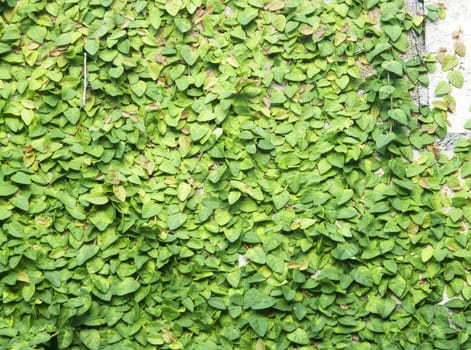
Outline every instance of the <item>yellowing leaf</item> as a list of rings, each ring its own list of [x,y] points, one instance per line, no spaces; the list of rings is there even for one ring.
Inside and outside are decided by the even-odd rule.
[[[182,9],[184,5],[182,0],[170,0],[165,2],[165,10],[172,16],[176,16],[181,9]]]
[[[25,282],[28,283],[30,282],[30,278],[29,278],[28,274],[23,271],[18,271],[16,277],[17,281]]]
[[[284,1],[274,1],[267,3],[264,7],[265,10],[272,11],[277,11],[282,9],[286,6],[285,5]]]
[[[450,71],[448,74],[448,79],[451,84],[455,87],[458,88],[462,88],[464,83],[464,77],[461,71]]]
[[[116,198],[122,202],[125,202],[126,198],[126,191],[124,187],[122,186],[115,186],[117,185],[113,186],[113,193],[115,194]]]
[[[421,254],[421,258],[422,262],[426,262],[432,258],[434,252],[434,248],[432,246],[428,246],[423,249],[422,248]]]
[[[442,59],[441,63],[442,69],[443,71],[447,71],[452,69],[456,67],[459,63],[459,60],[457,56],[453,55],[447,55]]]
[[[21,112],[21,117],[23,121],[27,126],[30,125],[30,124],[34,118],[34,112],[30,109],[23,109]]]
[[[185,201],[189,196],[192,190],[192,188],[188,183],[184,182],[183,182],[179,184],[177,191],[177,196],[180,201]]]
[[[456,41],[454,45],[455,52],[458,56],[462,57],[465,57],[466,53],[466,45],[461,41]]]

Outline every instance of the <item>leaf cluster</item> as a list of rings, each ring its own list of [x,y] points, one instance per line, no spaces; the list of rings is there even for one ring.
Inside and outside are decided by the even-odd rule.
[[[49,1],[20,1],[15,8],[4,10],[0,19],[0,226],[0,347],[11,349],[322,349],[460,349],[470,347],[471,296],[469,224],[471,220],[469,190],[471,182],[470,140],[457,141],[451,160],[435,148],[435,138],[445,136],[450,99],[433,108],[417,105],[411,96],[417,84],[427,84],[427,70],[434,62],[403,58],[408,49],[408,32],[422,33],[425,18],[406,13],[401,0],[274,1],[170,0],[62,0]],[[450,71],[451,86],[462,85],[459,73]],[[450,85],[437,87],[437,95],[449,96]],[[441,62],[452,70],[453,58]]]

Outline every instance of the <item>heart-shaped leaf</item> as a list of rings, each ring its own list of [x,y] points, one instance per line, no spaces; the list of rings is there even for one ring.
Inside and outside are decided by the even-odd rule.
[[[383,62],[381,66],[386,70],[386,71],[391,72],[399,76],[402,76],[403,74],[402,64],[398,61],[392,60],[388,61]]]

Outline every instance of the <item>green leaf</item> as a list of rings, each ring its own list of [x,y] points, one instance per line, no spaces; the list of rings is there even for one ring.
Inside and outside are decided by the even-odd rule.
[[[373,51],[372,51],[368,54],[368,58],[370,61],[383,52],[391,48],[391,46],[389,43],[385,42],[380,42],[375,46]]]
[[[385,25],[384,28],[385,33],[389,36],[392,41],[394,41],[398,40],[402,33],[402,30],[400,26],[398,25]]]
[[[297,219],[292,222],[291,227],[292,230],[301,229],[303,230],[308,228],[316,223],[316,221],[315,219],[307,218],[300,218],[302,219]]]
[[[366,9],[368,10],[372,8],[378,4],[379,2],[379,0],[367,0],[366,3]]]
[[[302,304],[300,303],[298,303],[294,305],[293,310],[297,319],[300,320],[302,320],[306,315],[308,311],[306,307]]]
[[[102,194],[90,193],[79,196],[81,197],[80,198],[80,199],[96,205],[103,205],[107,203],[108,203],[109,199],[108,197]]]
[[[256,200],[263,200],[264,198],[263,194],[259,188],[253,188],[246,184],[242,182],[238,181],[230,181],[231,186],[237,189],[243,193],[247,194],[251,197]]]
[[[100,42],[97,40],[89,40],[85,43],[84,47],[88,54],[92,55],[92,56],[96,54],[99,51],[100,47]]]
[[[464,84],[464,77],[461,71],[450,71],[448,74],[448,79],[451,84],[452,85],[457,88],[462,88]]]
[[[352,198],[354,193],[353,190],[349,189],[346,189],[342,191],[342,193],[336,199],[336,204],[339,205],[345,204],[347,202]]]
[[[388,288],[398,297],[401,298],[403,297],[407,287],[407,282],[399,275],[394,278],[390,280],[388,284]]]
[[[251,6],[261,8],[265,7],[264,6],[264,1],[262,0],[248,0],[248,2]]]
[[[86,219],[86,216],[82,208],[78,206],[74,203],[73,205],[69,206],[66,205],[65,208],[70,215],[74,218],[78,220],[82,220]]]
[[[192,26],[191,22],[187,19],[183,17],[175,17],[174,20],[176,26],[180,32],[185,33],[189,31],[192,27]]]
[[[298,82],[306,80],[307,76],[303,73],[300,71],[293,71],[295,72],[291,72],[285,75],[285,79]]]
[[[177,214],[173,214],[168,216],[168,222],[167,220],[169,230],[175,230],[180,227],[186,222],[187,218],[186,214],[178,213]]]
[[[179,52],[182,58],[187,64],[191,66],[195,63],[198,58],[198,56],[197,52],[193,51],[189,45],[183,45],[179,48]]]
[[[22,195],[17,195],[9,200],[9,202],[15,206],[15,207],[20,209],[24,211],[29,211],[29,203],[28,198]]]
[[[98,209],[94,208],[90,213],[88,217],[89,217],[90,222],[101,231],[104,231],[108,226],[114,222],[115,214],[114,210],[112,206],[109,206],[103,210],[102,208]]]
[[[311,198],[313,205],[321,205],[325,203],[330,199],[331,199],[331,195],[330,195],[327,193],[319,191],[313,193]]]
[[[246,255],[248,259],[258,264],[265,264],[266,260],[266,256],[265,252],[262,247],[256,246],[258,247],[250,248],[246,251]]]
[[[58,288],[60,288],[63,280],[64,280],[66,275],[65,274],[63,271],[55,271],[49,272],[49,271],[45,273],[44,276],[52,285]]]
[[[25,124],[25,125],[29,126],[30,125],[34,118],[34,112],[30,109],[23,109],[21,112],[21,118]]]
[[[228,283],[234,288],[237,288],[240,282],[241,277],[241,273],[239,268],[236,268],[235,270],[227,274],[226,278]]]
[[[122,186],[115,186],[117,185],[113,186],[113,192],[118,200],[122,202],[125,202],[127,194],[126,193],[126,189]]]
[[[57,46],[64,46],[69,45],[73,43],[80,38],[82,34],[78,31],[74,31],[76,32],[63,33],[56,39],[55,44]]]
[[[306,331],[300,328],[298,328],[293,332],[288,334],[287,336],[288,340],[296,344],[302,345],[306,345],[310,344],[310,340],[308,335]]]
[[[348,85],[350,81],[349,77],[347,75],[343,75],[343,76],[336,80],[336,83],[341,90],[345,89]]]
[[[208,299],[208,304],[215,309],[223,310],[227,309],[226,304],[222,298],[218,297],[212,297]]]
[[[259,337],[264,337],[268,329],[268,321],[263,317],[254,315],[250,315],[248,319],[250,326]]]
[[[433,257],[434,249],[432,246],[429,246],[422,249],[421,254],[421,259],[424,263],[431,259]]]
[[[140,286],[139,282],[138,282],[134,279],[130,277],[125,277],[124,279],[112,285],[112,292],[114,295],[121,296],[132,293],[138,290]]]
[[[391,61],[387,61],[383,62],[381,66],[386,70],[386,71],[391,72],[399,76],[402,76],[403,74],[402,66],[401,62],[393,60],[389,60]]]
[[[239,12],[238,17],[237,15],[237,20],[240,24],[244,26],[247,25],[254,19],[258,16],[258,10],[254,8],[249,6],[250,7],[246,7],[243,11]]]
[[[67,101],[71,100],[76,97],[77,93],[77,91],[71,88],[64,87],[62,90],[62,95],[61,93],[62,99],[62,100]]]
[[[207,126],[201,125],[194,125],[194,124],[190,126],[190,132],[191,140],[194,141],[198,141],[202,139],[209,131],[209,129]]]
[[[44,344],[50,341],[51,337],[52,336],[47,333],[38,333],[40,334],[35,334],[31,339],[28,344],[29,345],[33,348],[37,345],[42,344]]]
[[[333,250],[332,255],[336,258],[340,260],[346,260],[350,259],[354,257],[359,253],[359,249],[358,246],[352,243],[340,243],[342,244],[338,244],[334,251]]]
[[[221,165],[208,176],[208,180],[209,180],[213,183],[217,183],[219,182],[226,171],[227,170],[227,166],[225,165]]]
[[[180,201],[185,201],[189,196],[192,190],[192,186],[185,182],[183,182],[179,184],[177,191],[177,196]]]
[[[241,193],[237,191],[231,191],[228,196],[228,203],[231,205],[237,202],[239,199],[241,195]]]
[[[94,286],[103,293],[107,293],[108,292],[110,288],[110,284],[107,278],[104,277],[99,275],[92,275],[91,278]]]
[[[344,4],[334,4],[333,7],[334,11],[342,17],[346,17],[348,13],[349,8],[348,5]]]
[[[79,250],[76,257],[77,261],[77,265],[81,265],[91,258],[97,254],[99,250],[99,246],[95,245],[83,245]]]
[[[29,38],[37,42],[42,44],[47,34],[47,30],[45,27],[35,26],[30,27],[26,33],[26,34]]]
[[[282,192],[275,195],[273,195],[273,202],[275,206],[275,210],[276,208],[278,210],[282,208],[288,203],[289,199],[289,193],[286,191],[282,191]]]
[[[273,19],[271,23],[276,30],[280,32],[282,32],[285,30],[286,24],[286,17],[280,14],[281,15],[276,15]]]
[[[267,309],[273,306],[276,302],[276,301],[273,297],[267,296],[261,296],[260,300],[254,300],[251,306],[252,309],[255,310],[260,310]]]
[[[98,350],[100,349],[100,345],[101,339],[100,333],[98,330],[90,329],[84,329],[80,331],[80,341],[90,350]]]
[[[272,254],[268,254],[267,259],[266,257],[266,262],[268,266],[272,271],[280,274],[283,273],[283,272],[285,268],[285,262],[280,258]]]
[[[174,163],[169,160],[164,160],[160,165],[159,167],[162,172],[168,174],[174,175],[177,174],[178,171],[174,164]]]
[[[434,94],[438,97],[443,96],[449,94],[452,90],[452,86],[446,82],[444,81],[440,81],[435,88]]]
[[[372,287],[373,285],[373,279],[371,273],[368,268],[364,266],[361,266],[357,268],[352,270],[351,275],[353,279],[353,280],[362,285],[368,287]]]
[[[142,97],[146,91],[147,89],[147,85],[145,81],[139,80],[139,81],[131,85],[130,86],[131,91],[135,93],[138,97]]]
[[[27,285],[22,288],[22,292],[21,292],[23,299],[27,302],[29,302],[31,300],[35,293],[35,286],[33,285]]]
[[[10,196],[19,190],[19,188],[15,185],[14,185],[9,182],[0,182],[0,197],[5,197]]]
[[[11,46],[6,43],[0,43],[0,55],[8,52],[11,51]]]
[[[189,78],[185,76],[176,79],[175,83],[177,87],[180,91],[185,91],[188,87],[190,84]]]
[[[170,0],[165,2],[165,10],[172,16],[176,16],[181,9],[182,9],[184,5],[182,0]]]
[[[448,71],[456,67],[459,63],[459,59],[457,56],[453,55],[447,55],[442,59],[441,63],[442,71]]]
[[[337,218],[340,219],[350,219],[358,215],[358,213],[354,208],[350,207],[344,207],[346,208],[342,208],[338,211]]]
[[[224,230],[224,235],[228,241],[232,243],[238,240],[240,236],[241,233],[240,230],[232,228],[229,228]]]
[[[64,113],[64,114],[69,122],[74,125],[76,125],[80,118],[80,110],[77,108],[68,108]]]
[[[376,143],[376,147],[379,149],[380,149],[388,145],[394,140],[396,139],[396,137],[394,133],[390,132],[389,133],[383,134],[374,135],[373,137]]]
[[[17,171],[10,179],[10,180],[18,184],[25,185],[31,185],[31,179],[29,175],[24,173],[20,171]]]
[[[402,109],[396,108],[389,111],[388,112],[388,116],[400,123],[402,125],[407,125],[408,123],[408,118],[406,114]]]
[[[222,209],[216,209],[214,212],[214,219],[218,225],[223,226],[224,226],[229,223],[232,217],[230,213],[226,210]]]
[[[110,76],[111,77],[116,79],[120,77],[124,72],[124,70],[123,66],[118,66],[109,69],[108,73]]]
[[[394,87],[390,85],[385,85],[387,86],[382,86],[379,90],[379,95],[380,99],[384,99],[383,100],[391,96],[395,89]]]
[[[9,218],[12,214],[12,212],[8,206],[0,204],[0,220],[5,220]]]
[[[373,313],[378,314],[383,318],[385,318],[389,316],[394,310],[396,306],[396,303],[391,299],[387,298],[383,298],[383,299],[373,296],[367,301],[366,308],[365,306],[366,311]]]

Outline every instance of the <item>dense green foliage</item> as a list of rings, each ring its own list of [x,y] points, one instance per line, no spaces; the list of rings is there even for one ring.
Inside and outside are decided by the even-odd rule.
[[[421,33],[425,18],[406,13],[401,0],[290,0],[286,1],[240,0],[114,0],[20,1],[15,9],[2,8],[0,39],[0,245],[0,349],[359,349],[471,349],[471,274],[471,242],[469,238],[471,169],[469,140],[458,140],[451,160],[434,147],[435,137],[446,134],[446,111],[453,109],[452,86],[462,86],[462,76],[455,70],[460,58],[452,55],[437,58],[443,70],[449,70],[450,83],[441,83],[433,109],[416,105],[410,95],[416,84],[427,84],[427,68],[420,58],[403,60],[408,47],[407,31]],[[443,9],[429,8],[428,17],[435,20]],[[432,69],[436,59],[427,56],[425,63]]]

